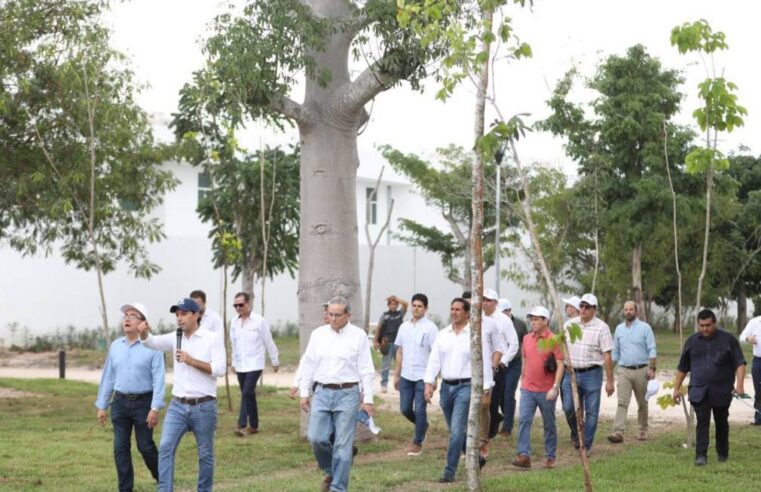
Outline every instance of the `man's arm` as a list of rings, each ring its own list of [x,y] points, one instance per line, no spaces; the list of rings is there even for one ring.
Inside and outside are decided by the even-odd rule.
[[[746,364],[742,364],[736,368],[736,381],[735,392],[739,395],[745,395],[744,385],[744,381],[746,370]]]
[[[363,401],[361,408],[367,412],[369,416],[373,416],[373,399],[374,387],[373,389],[375,370],[369,344],[366,334],[362,331],[359,344],[358,363],[358,368],[362,379]]]
[[[279,355],[278,350],[274,342],[271,331],[267,322],[263,319],[263,327],[265,334],[265,346],[268,354],[274,371],[277,372],[279,367]]]
[[[403,350],[402,346],[397,346],[396,359],[394,372],[395,378],[394,386],[395,390],[399,391],[400,387],[400,383],[401,371],[403,355]]]
[[[151,368],[153,387],[153,395],[151,404],[151,408],[160,409],[164,407],[165,385],[165,366],[163,353],[155,351],[151,361]]]
[[[604,365],[606,376],[606,392],[607,396],[611,396],[615,390],[614,377],[612,356],[610,351],[603,353],[604,361]]]
[[[97,409],[96,417],[98,422],[101,426],[105,425],[107,417],[107,410],[109,406],[115,382],[115,377],[111,362],[111,356],[110,349],[105,361],[100,383],[98,390],[98,394],[95,405]]]
[[[407,313],[409,304],[408,302],[398,297],[394,296],[394,298],[398,301],[401,306],[401,309],[403,313]]]
[[[507,363],[511,362],[515,357],[519,350],[519,344],[517,332],[512,322],[508,319],[509,324],[507,326],[505,333],[507,345],[507,350],[502,359]]]
[[[680,403],[681,399],[681,387],[685,378],[687,373],[677,370],[676,375],[674,381],[674,388],[673,392],[672,397],[675,403]]]
[[[613,365],[617,364],[620,359],[620,338],[617,336],[619,332],[620,325],[616,329],[613,335],[613,346],[611,354]]]

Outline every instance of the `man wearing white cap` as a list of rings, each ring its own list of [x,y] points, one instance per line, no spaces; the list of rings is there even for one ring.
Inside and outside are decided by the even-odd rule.
[[[613,340],[608,325],[596,317],[597,297],[589,293],[583,295],[580,301],[580,318],[568,320],[565,324],[566,331],[572,323],[578,323],[582,328],[582,338],[572,343],[567,340],[569,359],[565,363],[572,365],[575,371],[579,395],[585,413],[584,434],[580,440],[577,431],[576,413],[573,400],[570,372],[566,370],[562,385],[563,410],[571,430],[571,438],[577,449],[582,443],[588,454],[592,448],[598,421],[601,393],[603,370],[604,365],[606,380],[605,392],[610,397],[615,389],[614,385],[613,366],[611,352],[613,348]]]
[[[494,320],[505,342],[506,350],[502,355],[494,376],[495,385],[490,406],[490,419],[488,429],[488,437],[491,438],[495,436],[503,420],[502,414],[506,416],[509,410],[514,416],[514,386],[512,395],[506,393],[509,375],[516,383],[520,375],[520,359],[518,355],[520,348],[519,339],[512,321],[509,317],[498,310],[498,293],[492,289],[484,289],[482,306],[484,315]],[[506,408],[509,400],[512,400],[512,409]],[[514,374],[509,374],[512,367]],[[512,421],[509,429],[512,430]]]
[[[132,491],[134,486],[134,473],[131,454],[131,434],[134,427],[137,447],[154,480],[158,481],[158,452],[153,437],[153,428],[157,425],[159,411],[164,405],[165,380],[164,361],[161,353],[143,346],[138,339],[138,325],[147,318],[147,310],[143,304],[136,302],[122,306],[124,336],[114,341],[111,345],[104,365],[96,403],[98,423],[104,426],[107,416],[107,409],[111,406],[111,418],[114,435],[114,458],[117,471],[119,491]]]
[[[555,421],[555,405],[559,392],[559,386],[564,374],[563,356],[560,346],[556,344],[553,348],[543,347],[553,335],[549,328],[550,313],[545,307],[537,306],[530,311],[529,316],[532,327],[531,335],[524,337],[522,348],[522,376],[517,457],[512,461],[513,465],[523,468],[531,468],[531,452],[530,441],[531,429],[537,408],[540,410],[543,422],[545,455],[544,468],[555,468],[557,437]]]
[[[562,300],[565,305],[564,307],[567,319],[572,319],[580,316],[580,303],[581,299],[575,295],[568,298],[563,298]]]
[[[522,364],[521,363],[521,352],[520,347],[516,355],[507,367],[508,370],[505,379],[504,402],[502,409],[503,413],[502,428],[499,432],[503,437],[510,437],[514,426],[514,421],[516,404],[515,395],[518,386]],[[498,309],[509,318],[512,322],[518,338],[518,346],[521,347],[523,342],[524,336],[530,331],[524,321],[514,316],[512,312],[512,306],[509,300],[503,298],[499,300]]]

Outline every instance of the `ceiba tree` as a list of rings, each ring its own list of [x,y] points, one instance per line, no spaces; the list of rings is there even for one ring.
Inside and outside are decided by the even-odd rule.
[[[413,31],[399,28],[396,4],[385,0],[350,1],[346,0],[255,0],[247,3],[241,11],[218,16],[213,23],[214,34],[206,41],[207,64],[205,68],[218,82],[218,91],[226,102],[225,109],[233,125],[242,125],[251,120],[261,121],[282,128],[287,124],[298,127],[301,153],[300,157],[299,318],[302,351],[312,329],[319,324],[322,303],[334,295],[344,295],[354,307],[353,318],[361,320],[355,179],[358,165],[357,132],[369,120],[365,105],[380,93],[407,79],[415,90],[426,75],[426,63],[437,56],[438,45],[430,44],[423,48]],[[351,58],[364,64],[363,70],[352,80],[349,70]],[[304,100],[298,103],[291,95],[293,89],[303,83]]]

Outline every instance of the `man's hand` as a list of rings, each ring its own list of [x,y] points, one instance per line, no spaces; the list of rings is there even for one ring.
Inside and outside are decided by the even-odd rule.
[[[365,411],[368,415],[369,417],[373,417],[374,413],[374,411],[373,404],[371,404],[363,403],[360,408]]]
[[[185,351],[180,350],[177,354],[177,360],[178,362],[185,363],[189,365],[192,365],[192,363],[195,359],[191,356]]]
[[[138,333],[141,340],[145,340],[150,333],[150,328],[149,324],[147,320],[143,320],[137,327]]]
[[[557,397],[559,392],[559,388],[557,386],[553,386],[547,393],[546,396],[546,400],[548,401],[552,401],[556,400]]]
[[[756,338],[756,335],[752,335],[744,338],[752,345],[754,345],[758,344],[758,338]]]
[[[426,383],[425,385],[424,394],[424,398],[426,402],[431,403],[432,396],[434,391],[434,386],[430,384]]]
[[[647,373],[647,380],[651,380],[655,378],[655,370],[651,368],[648,368]]]
[[[276,366],[271,366],[273,367],[273,371],[276,373],[278,372],[279,368],[279,366],[275,365]]]
[[[489,407],[491,403],[491,390],[488,390],[483,393],[482,398],[482,402],[481,402],[483,407]]]
[[[147,416],[146,422],[149,429],[151,429],[155,428],[158,423],[158,412],[153,410],[150,410]]]
[[[738,395],[743,395],[745,394],[744,387],[744,383],[743,381],[739,381],[736,385],[735,389],[735,393]]]
[[[672,394],[672,398],[676,404],[680,404],[682,396],[681,393],[681,387],[677,388],[678,387],[675,387]]]
[[[378,351],[380,347],[380,343],[376,340],[374,340],[373,345],[374,350]]]
[[[299,391],[299,388],[295,386],[290,388],[288,395],[291,399],[295,399]]]
[[[306,398],[301,398],[300,402],[300,406],[303,411],[307,413],[309,412],[310,408],[310,402],[309,397],[304,397]]]
[[[396,376],[394,382],[394,388],[396,391],[400,391],[400,377]]]
[[[97,412],[97,420],[99,424],[99,425],[104,426],[106,422],[107,417],[107,413],[106,410],[102,410],[100,408]]]
[[[614,381],[610,380],[607,380],[606,383],[606,388],[605,388],[607,396],[609,396],[609,397],[614,393],[615,387]]]

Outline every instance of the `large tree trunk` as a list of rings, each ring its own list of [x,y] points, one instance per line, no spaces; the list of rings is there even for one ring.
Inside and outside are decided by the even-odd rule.
[[[748,321],[747,308],[747,297],[744,291],[741,290],[737,296],[737,333],[740,334],[744,328]]]
[[[255,281],[256,277],[255,269],[251,267],[245,261],[242,266],[241,277],[241,291],[249,293],[253,299]],[[253,307],[253,300],[252,302],[252,309]]]
[[[644,320],[645,314],[642,287],[642,269],[641,264],[642,248],[641,244],[637,244],[632,250],[631,255],[632,285],[632,297],[637,307],[639,317]]]

